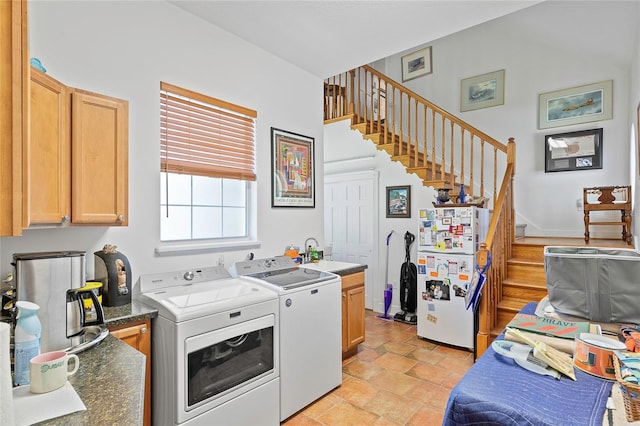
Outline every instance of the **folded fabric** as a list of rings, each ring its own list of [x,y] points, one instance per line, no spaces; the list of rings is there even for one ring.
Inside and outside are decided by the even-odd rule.
[[[559,338],[520,330],[520,332],[529,338],[535,340],[545,343],[549,346],[559,350],[570,355],[573,355],[575,347],[575,340],[571,339]],[[504,337],[505,340],[521,343],[527,343],[518,338],[514,333],[506,329]]]
[[[498,355],[490,346],[452,390],[449,397],[442,424],[444,426],[459,426],[489,424],[508,426],[531,425],[602,426],[606,403],[613,385],[612,381],[604,380],[581,371],[576,371],[577,382],[563,377],[560,381],[547,376],[532,374],[528,371],[514,366],[512,361]],[[534,313],[535,302],[522,309],[521,313]]]

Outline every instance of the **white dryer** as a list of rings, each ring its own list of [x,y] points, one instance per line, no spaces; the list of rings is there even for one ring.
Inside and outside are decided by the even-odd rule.
[[[342,363],[341,280],[339,276],[332,273],[299,267],[292,259],[286,256],[237,262],[232,268],[232,274],[276,291],[279,295],[280,331],[280,400],[280,420],[282,421],[341,384],[342,380]]]

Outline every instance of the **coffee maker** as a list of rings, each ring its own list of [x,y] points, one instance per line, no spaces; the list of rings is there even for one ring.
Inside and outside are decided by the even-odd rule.
[[[61,251],[55,252],[20,253],[13,255],[16,301],[25,300],[41,306],[37,313],[42,325],[41,342],[41,352],[64,350],[71,352],[78,352],[80,348],[85,349],[102,340],[108,332],[105,327],[102,307],[95,292],[85,287],[86,253],[82,251]],[[91,304],[84,304],[86,297],[92,300]],[[91,311],[87,310],[86,305],[91,305]]]

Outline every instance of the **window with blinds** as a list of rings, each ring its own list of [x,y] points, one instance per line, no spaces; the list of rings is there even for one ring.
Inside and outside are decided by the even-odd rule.
[[[255,111],[169,84],[161,81],[161,170],[165,172],[255,181],[255,123],[257,115]]]
[[[251,182],[256,180],[255,161],[255,133],[256,111],[236,105],[161,81],[160,94],[160,134],[162,191],[161,200],[161,241],[239,238],[249,236],[249,206]]]

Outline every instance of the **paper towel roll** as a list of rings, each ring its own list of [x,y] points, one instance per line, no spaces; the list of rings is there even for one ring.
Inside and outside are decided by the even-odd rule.
[[[10,325],[0,321],[0,402],[1,424],[9,426],[15,426],[13,395],[11,374],[10,355]]]

